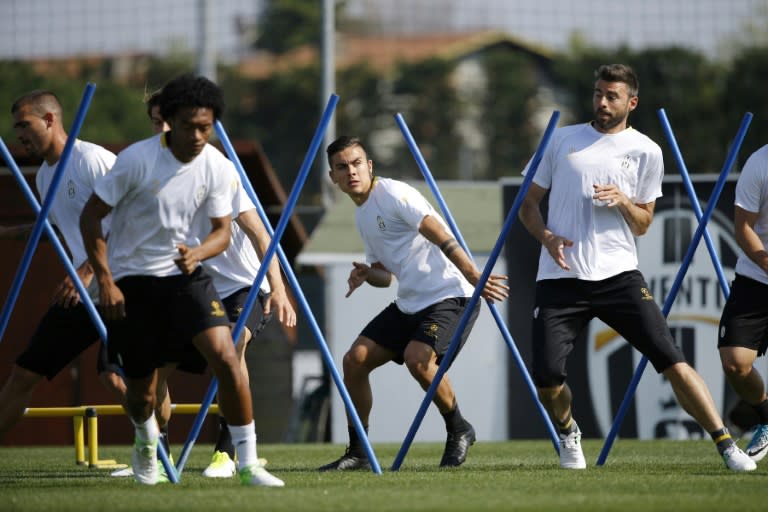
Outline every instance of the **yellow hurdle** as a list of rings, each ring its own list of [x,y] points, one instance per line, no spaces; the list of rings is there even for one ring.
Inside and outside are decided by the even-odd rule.
[[[98,455],[98,415],[120,415],[126,413],[121,405],[89,405],[86,406],[27,408],[24,413],[24,417],[64,417],[71,416],[73,420],[75,459],[76,465],[86,465],[92,468],[122,468],[127,466],[111,459],[99,460]],[[171,404],[172,413],[179,414],[197,414],[202,404]],[[88,457],[86,461],[85,448],[85,428],[86,418],[88,433]],[[212,404],[208,409],[207,414],[217,414],[219,409],[217,404]]]

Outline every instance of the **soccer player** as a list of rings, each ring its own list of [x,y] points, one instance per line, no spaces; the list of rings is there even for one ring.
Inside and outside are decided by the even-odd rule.
[[[43,378],[52,379],[82,352],[100,339],[98,333],[71,279],[67,276],[54,292],[52,304],[38,325],[26,348],[18,358],[0,393],[0,436],[4,435],[22,416],[31,399],[33,391]],[[80,140],[76,140],[49,213],[49,221],[57,228],[69,251],[78,275],[93,301],[99,302],[92,269],[88,262],[78,226],[78,220],[84,204],[92,192],[95,180],[108,172],[115,161],[115,155],[98,145]],[[46,90],[35,90],[23,95],[14,102],[11,108],[16,136],[30,155],[41,158],[43,162],[36,175],[36,185],[39,196],[45,199],[68,138],[63,122],[61,104],[54,92]],[[102,349],[97,365],[100,380],[123,404],[124,398],[124,385],[117,368],[107,363]],[[0,229],[0,236],[25,237],[32,232],[32,224]]]
[[[231,179],[237,183],[237,192],[233,198],[233,210],[232,235],[229,246],[220,254],[203,262],[203,266],[210,274],[215,288],[222,300],[232,326],[237,323],[248,294],[261,266],[261,259],[268,248],[271,239],[242,185],[239,174],[235,172]],[[245,350],[253,338],[257,337],[271,319],[275,311],[278,321],[289,327],[295,326],[296,314],[288,298],[281,276],[277,258],[272,259],[260,288],[258,299],[259,303],[253,307],[244,325],[245,329],[238,341],[236,347],[243,378],[249,383],[248,369],[245,360]],[[219,416],[219,430],[211,461],[203,472],[204,476],[212,478],[227,478],[236,475],[235,452],[228,426],[223,416]],[[160,113],[159,90],[147,98],[148,112],[155,134],[169,130]],[[210,223],[204,215],[198,214],[195,220],[199,243],[204,239],[209,230]],[[200,373],[205,369],[205,363],[192,353],[191,360],[180,366],[182,370]],[[263,465],[266,459],[259,459]]]
[[[519,212],[519,217],[527,229],[542,245],[539,263],[533,319],[533,375],[541,401],[560,430],[560,466],[569,469],[584,469],[586,464],[581,446],[581,433],[572,413],[570,389],[566,383],[566,360],[580,332],[593,317],[598,317],[616,330],[649,359],[657,371],[668,379],[680,404],[711,436],[727,467],[735,471],[752,471],[756,464],[738,448],[725,427],[703,380],[686,361],[681,351],[675,344],[660,309],[648,291],[648,286],[638,268],[635,239],[646,232],[652,221],[656,197],[660,197],[663,172],[662,152],[658,145],[628,125],[628,116],[638,103],[639,80],[629,65],[602,65],[597,71],[593,94],[594,119],[588,123],[562,127],[555,131]],[[543,219],[539,203],[550,192],[547,224]]]
[[[203,266],[211,276],[215,288],[222,300],[232,327],[237,323],[252,285],[258,274],[263,256],[268,248],[271,239],[255,208],[242,186],[239,175],[235,171],[230,179],[238,185],[232,204],[233,210],[232,235],[229,247],[224,252],[203,262]],[[245,329],[237,341],[236,348],[243,380],[248,384],[249,376],[245,358],[245,351],[252,339],[257,338],[274,314],[282,324],[291,327],[296,324],[296,314],[287,296],[281,276],[277,258],[273,258],[262,281],[258,295],[258,303],[254,305],[244,325]],[[235,452],[229,428],[224,417],[219,416],[219,432],[211,462],[203,472],[204,476],[212,478],[226,478],[235,475]],[[199,237],[204,237],[209,220],[199,213],[195,220]],[[206,366],[192,363],[191,367],[201,369]],[[188,362],[179,366],[180,370],[190,366]],[[259,460],[265,465],[264,458]]]
[[[748,159],[737,181],[735,202],[734,225],[736,239],[743,252],[739,255],[735,270],[736,274],[720,321],[718,345],[722,365],[729,383],[738,394],[755,412],[758,422],[750,442],[745,449],[746,454],[756,462],[762,460],[768,452],[768,397],[762,377],[753,365],[757,357],[765,354],[768,347],[768,306],[765,299],[768,288],[768,188],[768,144],[754,152]]]
[[[364,243],[367,263],[354,262],[348,281],[347,298],[365,282],[376,287],[389,287],[394,276],[398,281],[397,299],[368,323],[343,358],[344,382],[366,432],[373,401],[369,375],[376,368],[390,361],[404,365],[424,390],[430,387],[442,357],[447,350],[481,274],[473,262],[450,233],[445,223],[421,194],[411,186],[396,180],[374,177],[373,166],[361,141],[355,137],[343,136],[331,143],[327,149],[330,180],[356,204],[356,223]],[[474,428],[461,414],[449,378],[444,376],[432,400],[445,420],[447,438],[440,467],[458,467],[465,461],[469,448],[477,440]],[[320,471],[370,469],[370,463],[355,429],[349,420],[349,446],[341,458],[321,467]],[[507,277],[492,274],[483,288],[483,297],[493,301],[507,298],[508,287],[501,282]],[[479,302],[461,336],[461,346],[465,343],[479,312]]]
[[[224,308],[201,262],[222,252],[230,243],[233,184],[226,169],[233,166],[220,152],[207,143],[215,122],[222,114],[224,103],[220,88],[204,77],[182,75],[164,86],[160,100],[162,116],[171,130],[131,145],[120,153],[111,172],[95,183],[94,191],[84,208],[80,220],[82,237],[99,286],[100,304],[109,329],[109,356],[121,365],[126,379],[128,413],[136,428],[132,462],[135,480],[153,486],[158,480],[157,455],[158,425],[153,412],[159,368],[183,360],[190,351],[199,350],[219,381],[219,405],[227,420],[238,460],[240,481],[245,485],[283,486],[285,482],[267,472],[257,460],[250,391],[241,373]],[[192,219],[200,209],[210,219],[209,235],[198,245]],[[101,230],[101,219],[112,212],[112,232],[107,242]]]

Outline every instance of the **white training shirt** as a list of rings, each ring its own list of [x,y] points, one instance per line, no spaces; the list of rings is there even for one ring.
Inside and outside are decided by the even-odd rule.
[[[376,177],[373,182],[370,194],[366,201],[356,209],[355,220],[365,247],[366,259],[369,264],[379,262],[396,277],[398,284],[396,304],[402,312],[412,314],[447,298],[472,296],[474,288],[439,248],[420,234],[417,230],[425,216],[432,216],[445,226],[444,222],[427,200],[414,188],[400,181]]]
[[[595,206],[592,197],[594,193],[593,184],[615,184],[635,204],[648,204],[662,195],[663,159],[660,147],[646,136],[630,127],[616,134],[602,134],[587,123],[559,128],[554,133],[533,179],[534,183],[549,190],[547,228],[555,234],[573,241],[573,246],[563,248],[570,271],[561,269],[543,245],[541,251],[537,279],[575,278],[593,281],[606,279],[622,272],[639,268],[634,235],[617,207]]]
[[[750,155],[742,170],[736,186],[735,205],[749,212],[758,214],[754,227],[755,232],[761,240],[764,248],[768,248],[768,145],[765,145]],[[768,274],[746,255],[740,252],[735,269],[736,273],[768,285]]]
[[[113,153],[98,145],[76,139],[72,147],[68,162],[57,188],[55,197],[49,211],[48,220],[59,229],[71,254],[74,267],[78,269],[88,258],[85,250],[79,225],[79,218],[85,204],[93,191],[96,179],[106,174],[112,167],[116,158]],[[44,161],[36,175],[36,186],[43,205],[58,164],[50,165]],[[105,233],[109,231],[109,216],[103,220],[102,228]]]
[[[166,133],[133,144],[119,154],[112,171],[96,182],[95,193],[112,208],[112,230],[108,242],[109,264],[115,280],[128,275],[150,275],[160,277],[181,274],[180,270],[173,261],[179,257],[177,244],[197,245],[192,222],[197,209],[202,209],[210,219],[231,215],[232,188],[223,169],[233,165],[224,155],[211,145],[206,145],[202,152],[190,162],[184,163],[177,160],[166,144]]]
[[[260,269],[260,260],[250,240],[235,220],[240,213],[251,210],[255,210],[255,206],[244,189],[238,172],[233,168],[228,168],[226,172],[230,175],[227,179],[232,185],[235,191],[232,201],[232,235],[230,244],[225,251],[214,257],[203,261],[203,265],[213,281],[215,289],[222,298],[228,297],[240,289],[252,286]],[[211,231],[210,219],[199,211],[195,218],[195,230],[199,245]],[[265,275],[259,288],[265,293],[270,293],[270,287]]]

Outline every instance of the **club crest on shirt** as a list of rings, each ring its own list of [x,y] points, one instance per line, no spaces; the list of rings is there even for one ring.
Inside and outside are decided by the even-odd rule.
[[[632,157],[629,155],[625,155],[622,160],[621,164],[621,168],[626,170],[630,168],[631,160],[632,162]]]
[[[381,216],[377,216],[377,222],[378,228],[380,231],[384,231],[386,230],[386,226],[382,217]]]
[[[198,188],[198,189],[195,195],[196,200],[198,204],[202,202],[204,199],[206,195],[207,191],[207,186],[203,185]]]
[[[67,193],[69,198],[74,198],[75,196],[75,186],[74,181],[70,179],[67,183]]]
[[[220,317],[224,316],[225,312],[219,302],[214,300],[215,301],[211,301],[211,316]]]

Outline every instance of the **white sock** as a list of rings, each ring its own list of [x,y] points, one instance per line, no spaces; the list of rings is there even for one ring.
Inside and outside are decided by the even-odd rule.
[[[257,463],[256,437],[254,422],[252,421],[248,424],[240,426],[229,425],[229,430],[238,461],[238,469],[250,466]]]
[[[132,419],[135,427],[135,433],[137,438],[144,443],[150,444],[157,441],[159,437],[159,427],[153,412],[145,422],[138,423]]]

